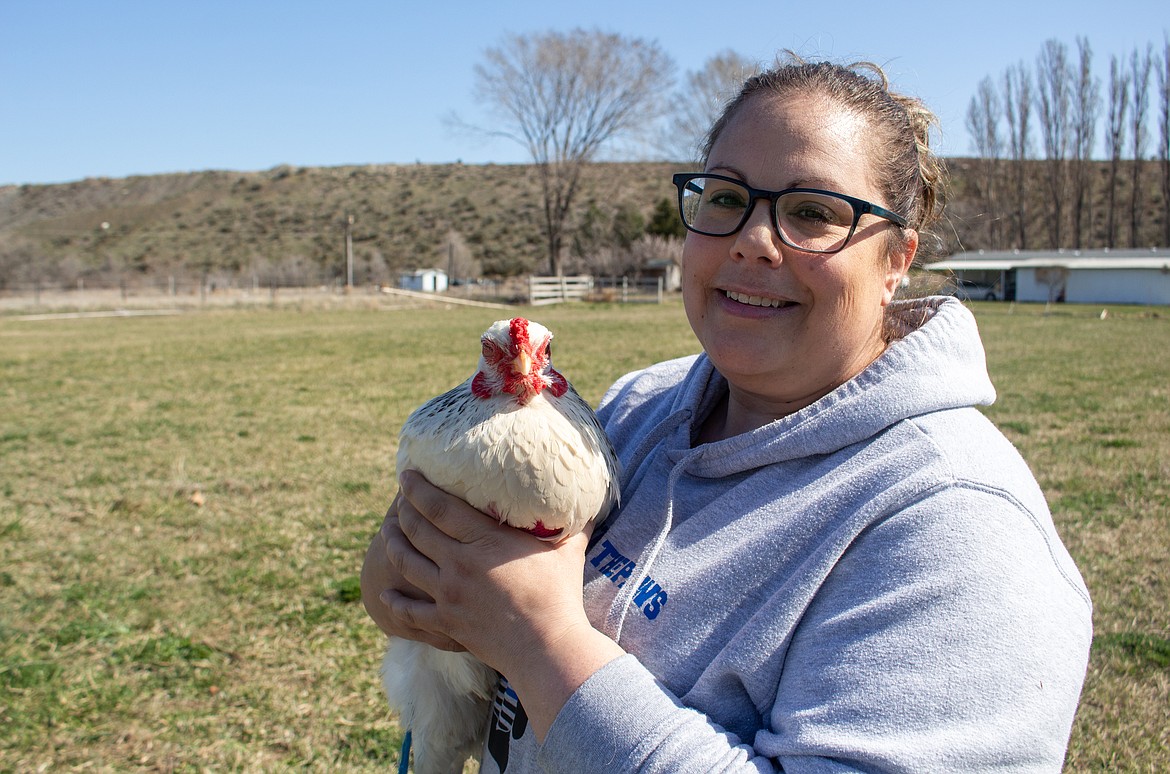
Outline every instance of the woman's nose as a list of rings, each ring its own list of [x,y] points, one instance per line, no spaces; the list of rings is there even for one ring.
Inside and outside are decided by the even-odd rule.
[[[733,255],[747,259],[762,259],[778,265],[782,259],[780,248],[781,242],[772,220],[769,203],[759,198],[755,203],[747,218],[737,233],[732,249]]]

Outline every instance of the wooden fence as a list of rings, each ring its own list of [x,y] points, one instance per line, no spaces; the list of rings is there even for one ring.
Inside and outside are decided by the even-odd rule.
[[[573,300],[578,301],[586,299],[591,293],[593,286],[593,277],[586,275],[579,276],[529,276],[529,305],[542,305]]]
[[[571,301],[592,300],[628,303],[633,302],[663,303],[663,281],[662,277],[634,279],[623,277],[603,277],[597,278],[587,275],[573,276],[529,276],[529,305],[541,305]]]
[[[642,302],[655,303],[663,303],[664,281],[662,277],[645,277],[634,279],[626,277],[603,277],[597,279],[594,284],[594,296],[599,300],[626,303]]]

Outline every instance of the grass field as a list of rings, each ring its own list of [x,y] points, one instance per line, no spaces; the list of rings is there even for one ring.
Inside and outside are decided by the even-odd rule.
[[[410,310],[287,308],[190,312],[177,316],[27,321],[0,316],[0,771],[70,770],[165,771],[308,769],[386,771],[396,762],[399,732],[385,710],[375,674],[383,640],[360,608],[357,578],[364,549],[393,493],[393,446],[400,424],[415,405],[471,374],[479,334],[501,312],[475,309]],[[987,411],[1029,459],[1094,596],[1097,633],[1086,689],[1069,753],[1069,771],[1170,771],[1170,311],[1119,307],[1102,321],[1099,308],[976,304],[1000,401]],[[678,304],[542,308],[533,314],[557,331],[556,363],[594,405],[613,378],[633,368],[696,349]]]

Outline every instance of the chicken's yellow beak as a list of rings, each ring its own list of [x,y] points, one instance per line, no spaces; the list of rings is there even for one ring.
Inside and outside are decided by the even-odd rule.
[[[521,376],[529,376],[532,366],[532,358],[527,352],[522,350],[512,362],[512,368],[514,373]]]

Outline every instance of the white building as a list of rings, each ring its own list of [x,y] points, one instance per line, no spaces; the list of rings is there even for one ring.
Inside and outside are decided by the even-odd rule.
[[[663,290],[670,292],[680,291],[681,287],[681,267],[671,259],[667,258],[648,261],[641,272],[641,276],[649,278],[661,277],[663,281]]]
[[[400,289],[409,290],[419,292],[443,292],[447,290],[448,279],[445,271],[433,269],[422,269],[411,272],[407,272],[400,275]]]
[[[1151,305],[1170,305],[1170,249],[1164,248],[1132,249],[1001,251],[979,251],[959,253],[943,260],[925,265],[926,270],[951,273],[956,279],[994,288],[997,299],[1033,302],[1103,303]]]

